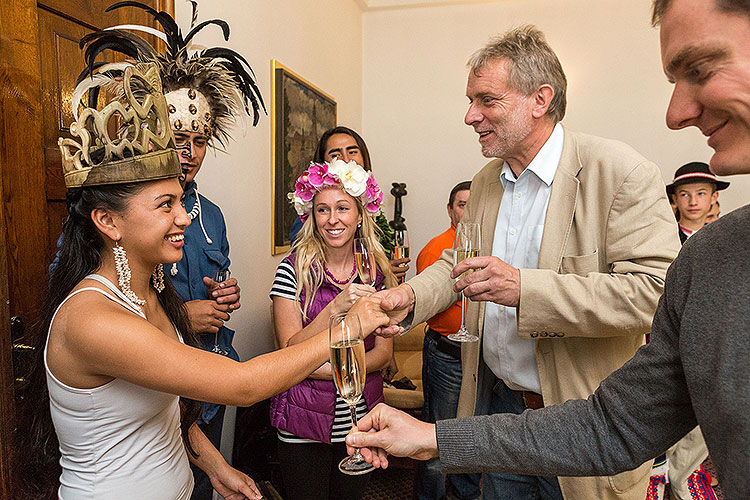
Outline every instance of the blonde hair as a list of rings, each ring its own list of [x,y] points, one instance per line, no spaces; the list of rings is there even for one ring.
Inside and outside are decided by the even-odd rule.
[[[297,239],[290,249],[290,254],[296,252],[294,267],[297,280],[296,299],[299,303],[304,290],[306,297],[304,307],[299,306],[305,320],[310,319],[306,316],[310,305],[323,282],[323,266],[326,261],[326,244],[317,227],[313,213],[311,213],[303,225]],[[373,249],[377,267],[385,276],[385,287],[390,288],[396,285],[396,279],[391,269],[389,261],[379,240],[382,235],[380,228],[376,225],[373,217],[367,213],[359,199],[352,197],[362,218],[361,227],[357,230],[359,238],[365,238],[368,248]]]

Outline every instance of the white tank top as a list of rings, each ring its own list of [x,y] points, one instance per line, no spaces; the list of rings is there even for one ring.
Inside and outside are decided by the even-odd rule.
[[[189,500],[193,487],[193,479],[184,445],[181,439],[179,397],[141,387],[120,379],[115,379],[103,385],[90,389],[81,389],[68,386],[56,379],[47,365],[47,348],[45,344],[44,357],[52,418],[60,445],[62,473],[60,479],[59,498],[63,500],[95,499],[118,500]],[[82,288],[72,293],[62,302],[53,316],[52,322],[63,303],[75,294],[85,291],[94,291],[100,293],[129,310],[145,318],[123,294],[106,278],[93,274],[86,277],[106,285],[115,295],[94,287]]]

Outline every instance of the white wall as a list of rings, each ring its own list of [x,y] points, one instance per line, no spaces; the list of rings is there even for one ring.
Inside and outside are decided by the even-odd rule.
[[[376,177],[385,187],[395,180],[407,183],[408,195],[404,200],[404,211],[415,255],[429,239],[445,229],[449,221],[444,209],[450,189],[458,182],[469,179],[488,161],[481,156],[475,132],[462,122],[467,106],[465,91],[467,72],[465,64],[472,52],[486,43],[489,38],[519,24],[532,23],[540,27],[560,59],[568,78],[568,110],[564,123],[572,129],[624,141],[661,166],[665,180],[671,180],[674,170],[688,161],[708,161],[711,152],[697,129],[676,132],[666,129],[664,116],[671,89],[660,68],[658,31],[649,25],[651,0],[508,0],[488,3],[460,2],[439,6],[368,11],[363,14],[363,134],[370,148]],[[745,204],[750,178],[733,178],[729,190],[720,195],[723,213]],[[387,214],[392,218],[392,197],[387,197]]]
[[[277,60],[335,98],[338,104],[338,122],[361,129],[362,61],[362,41],[361,10],[355,0],[283,0],[224,0],[199,3],[199,21],[217,18],[224,19],[231,25],[230,41],[224,42],[219,27],[208,27],[194,40],[204,46],[226,46],[243,54],[255,71],[262,95],[270,113],[271,97],[271,58]],[[240,282],[242,307],[234,313],[228,325],[236,331],[234,345],[244,360],[273,349],[268,296],[275,269],[282,256],[271,257],[271,115],[262,117],[256,128],[249,119],[244,134],[241,128],[236,131],[226,153],[208,154],[197,179],[201,192],[221,206],[226,219],[231,250],[232,274]],[[176,0],[176,16],[180,26],[189,27],[191,8],[188,2]],[[225,455],[230,455],[234,426],[233,411],[228,411],[223,442]]]
[[[544,31],[561,60],[569,80],[569,106],[565,124],[573,129],[625,141],[662,166],[667,181],[677,167],[690,160],[708,160],[710,152],[697,130],[671,132],[664,126],[664,113],[671,89],[661,72],[658,51],[658,32],[649,25],[650,0],[555,0],[456,1],[413,8],[382,8],[361,12],[364,0],[219,0],[200,2],[199,20],[219,18],[229,21],[232,31],[229,42],[224,42],[217,28],[208,28],[195,40],[208,46],[224,45],[243,53],[255,70],[263,97],[270,110],[270,59],[276,59],[334,97],[338,103],[338,122],[362,131],[372,154],[376,177],[387,193],[393,181],[407,182],[409,195],[403,201],[414,254],[449,223],[444,209],[449,189],[457,182],[470,178],[484,164],[474,132],[464,124],[466,71],[465,63],[471,53],[494,35],[521,23],[535,23]],[[244,360],[272,349],[268,292],[279,257],[271,257],[271,119],[264,116],[257,127],[236,132],[227,154],[208,155],[198,178],[201,191],[223,208],[229,231],[233,273],[242,286],[242,308],[234,313],[229,325],[237,331],[235,346]],[[734,178],[728,191],[720,195],[724,213],[745,203],[743,194],[750,186],[750,178]],[[189,3],[176,0],[177,16],[181,26],[189,25]],[[225,453],[233,440],[233,417],[230,411],[225,428]],[[392,218],[392,196],[386,195],[387,217]]]

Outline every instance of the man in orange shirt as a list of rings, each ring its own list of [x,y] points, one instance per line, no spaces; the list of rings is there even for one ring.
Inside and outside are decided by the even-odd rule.
[[[459,330],[461,319],[461,302],[427,320],[429,327],[424,341],[423,356],[423,386],[425,403],[423,413],[423,420],[430,422],[456,417],[462,377],[461,358],[461,349],[459,343],[449,340],[446,336]],[[470,192],[471,181],[464,181],[455,186],[450,193],[447,209],[451,225],[446,231],[429,241],[417,257],[417,274],[438,260],[443,250],[453,247],[457,223],[461,220]],[[418,462],[417,495],[418,500],[441,500],[446,498],[446,478],[440,469],[438,459],[432,459],[426,462]],[[456,498],[460,500],[473,500],[480,497],[479,480],[481,474],[453,474],[448,477],[452,488],[450,498]]]

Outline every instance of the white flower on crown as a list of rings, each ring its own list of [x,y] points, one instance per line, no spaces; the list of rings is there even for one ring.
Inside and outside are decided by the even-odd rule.
[[[346,192],[355,198],[361,196],[365,191],[367,187],[367,181],[370,175],[364,169],[353,160],[346,163],[342,160],[338,159],[330,163],[328,167],[328,172],[338,177]]]

